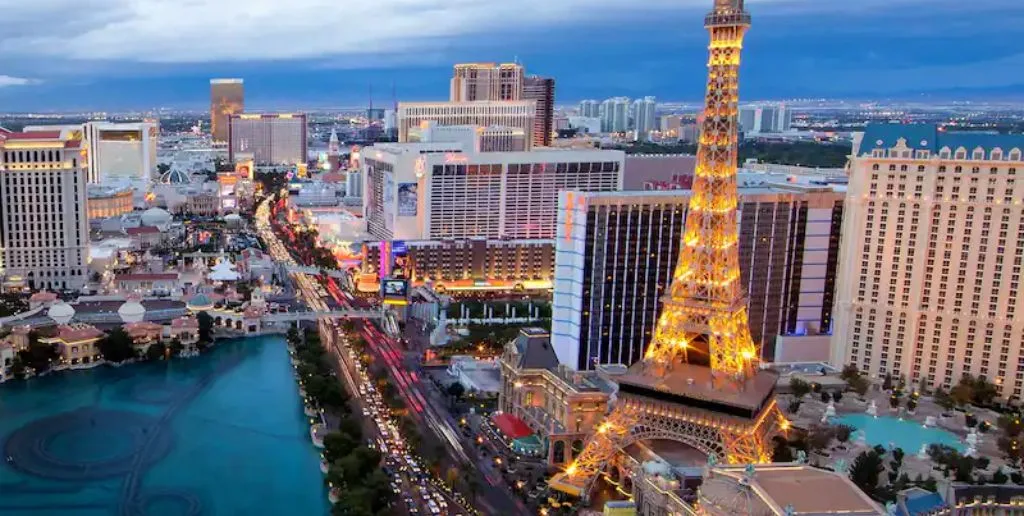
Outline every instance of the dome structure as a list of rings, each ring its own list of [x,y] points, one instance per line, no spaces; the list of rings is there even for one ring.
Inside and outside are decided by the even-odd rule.
[[[133,296],[128,299],[118,310],[118,314],[124,323],[135,323],[143,321],[146,310],[139,300],[139,299]]]
[[[156,227],[162,231],[165,231],[173,219],[172,215],[167,211],[161,208],[153,207],[142,213],[141,220],[142,225],[147,226],[152,226]]]
[[[54,320],[57,324],[61,325],[66,324],[71,321],[75,314],[74,308],[65,302],[59,301],[50,307],[47,312],[47,316]]]
[[[187,309],[193,312],[198,312],[211,309],[213,308],[213,303],[205,293],[198,293],[187,302]]]
[[[176,184],[174,185],[188,184],[192,183],[191,177],[186,173],[177,169],[172,169],[162,175],[160,179],[160,183],[165,184]]]

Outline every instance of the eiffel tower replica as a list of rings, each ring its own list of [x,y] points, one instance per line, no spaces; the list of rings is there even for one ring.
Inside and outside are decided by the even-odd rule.
[[[615,409],[597,429],[573,463],[550,481],[551,488],[585,499],[595,478],[615,454],[637,440],[664,439],[685,443],[724,463],[770,463],[770,437],[790,427],[774,399],[777,374],[758,368],[759,351],[750,337],[745,294],[740,283],[737,207],[738,74],[743,37],[750,24],[750,16],[744,9],[744,0],[714,0],[714,9],[704,19],[710,35],[707,87],[696,169],[678,263],[654,334],[643,359],[618,378],[619,388]]]

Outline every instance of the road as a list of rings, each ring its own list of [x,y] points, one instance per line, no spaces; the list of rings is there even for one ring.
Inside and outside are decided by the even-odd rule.
[[[336,320],[319,320],[318,327],[322,342],[335,360],[341,377],[363,415],[362,425],[374,444],[382,453],[393,477],[401,484],[401,493],[405,499],[396,503],[408,513],[443,514],[471,514],[475,512],[460,505],[455,496],[444,488],[438,479],[429,478],[419,459],[410,455],[409,450],[397,429],[397,424],[388,412],[379,394],[373,389],[372,384],[342,334]],[[293,256],[277,237],[270,222],[271,211],[268,201],[264,201],[258,208],[255,216],[257,229],[267,246],[267,251],[275,261],[288,265],[296,265]],[[321,311],[328,310],[323,287],[306,274],[292,274],[292,278],[297,288],[296,293],[299,299],[312,310]]]

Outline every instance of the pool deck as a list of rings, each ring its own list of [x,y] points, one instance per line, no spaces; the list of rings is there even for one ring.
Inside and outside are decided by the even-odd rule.
[[[902,409],[902,418],[923,425],[926,418],[932,415],[936,420],[935,427],[953,433],[962,440],[969,433],[965,426],[965,418],[962,412],[954,411],[945,417],[941,408],[931,401],[930,397],[922,396],[914,413],[909,413]],[[873,399],[876,403],[878,417],[896,417],[901,414],[889,407],[889,394],[873,385],[863,400],[853,392],[844,393],[841,401],[835,404],[837,417],[849,414],[864,414]],[[799,413],[795,415],[788,411],[793,396],[780,396],[780,406],[796,427],[808,429],[821,425],[821,418],[827,406],[815,392],[802,398]],[[977,456],[991,458],[989,470],[993,471],[1004,464],[997,446],[998,432],[995,427],[997,416],[984,410],[974,412],[981,419],[993,423],[993,430],[981,435],[981,442],[977,450]],[[811,460],[821,466],[830,466],[842,457],[849,465],[867,446],[855,444],[852,439],[843,446],[830,446],[827,456],[812,455]],[[912,478],[917,474],[941,477],[941,473],[935,473],[931,459],[920,460],[917,456],[919,450],[905,450],[904,469]]]

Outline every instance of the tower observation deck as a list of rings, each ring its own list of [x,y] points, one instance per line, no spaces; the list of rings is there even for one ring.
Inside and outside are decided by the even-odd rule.
[[[769,437],[789,425],[777,407],[774,395],[776,374],[759,368],[759,350],[750,337],[746,298],[740,282],[737,205],[738,77],[743,38],[750,25],[750,16],[744,9],[743,0],[715,0],[713,9],[704,20],[710,34],[707,87],[695,175],[677,267],[653,336],[644,358],[619,379],[619,396],[615,407],[565,472],[553,477],[550,487],[585,498],[593,481],[614,454],[635,441],[646,439],[669,439],[682,442],[727,463],[761,463],[770,461]]]

